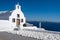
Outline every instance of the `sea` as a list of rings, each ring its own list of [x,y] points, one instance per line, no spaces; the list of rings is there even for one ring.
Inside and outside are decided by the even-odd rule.
[[[33,25],[38,27],[39,28],[40,28],[39,25],[40,22],[41,24],[41,28],[44,28],[46,30],[52,31],[56,31],[60,32],[60,22],[54,22],[42,21],[41,22],[37,21],[25,21],[28,23],[33,24]],[[0,18],[0,20],[4,19],[2,20],[8,20],[8,18]]]
[[[33,24],[33,25],[38,27],[39,28],[40,28],[39,25],[40,22],[41,24],[41,28],[44,28],[46,30],[52,31],[56,31],[60,32],[60,23],[58,22],[45,22],[33,21],[27,21],[28,23]]]

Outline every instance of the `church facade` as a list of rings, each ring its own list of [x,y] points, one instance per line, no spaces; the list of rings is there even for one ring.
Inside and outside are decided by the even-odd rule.
[[[26,22],[26,19],[22,11],[21,12],[21,7],[18,3],[17,5],[16,3],[15,10],[13,10],[13,11],[9,17],[9,21],[11,25],[11,26],[17,28],[15,27],[19,28],[18,27],[21,29],[23,28],[23,24],[27,23]]]

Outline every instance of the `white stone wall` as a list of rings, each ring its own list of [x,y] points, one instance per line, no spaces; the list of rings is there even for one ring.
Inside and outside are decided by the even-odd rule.
[[[40,31],[42,32],[35,31],[31,31],[25,30],[21,30],[19,31],[14,31],[13,34],[16,34],[24,36],[31,37],[43,40],[60,40],[60,33],[55,33],[51,32],[53,33],[47,32]]]

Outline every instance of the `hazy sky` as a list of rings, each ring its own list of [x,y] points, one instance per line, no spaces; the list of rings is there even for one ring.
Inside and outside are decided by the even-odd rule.
[[[36,20],[47,21],[51,21],[60,22],[60,1],[58,0],[0,0],[0,11],[9,10],[13,10],[14,9],[16,4],[17,4],[18,1],[20,5],[21,5],[23,13],[25,14],[26,18],[26,19],[31,20]]]

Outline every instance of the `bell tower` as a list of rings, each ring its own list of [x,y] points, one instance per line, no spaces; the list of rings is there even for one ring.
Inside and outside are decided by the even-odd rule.
[[[21,10],[21,7],[18,2],[15,7],[15,9],[20,10]]]

